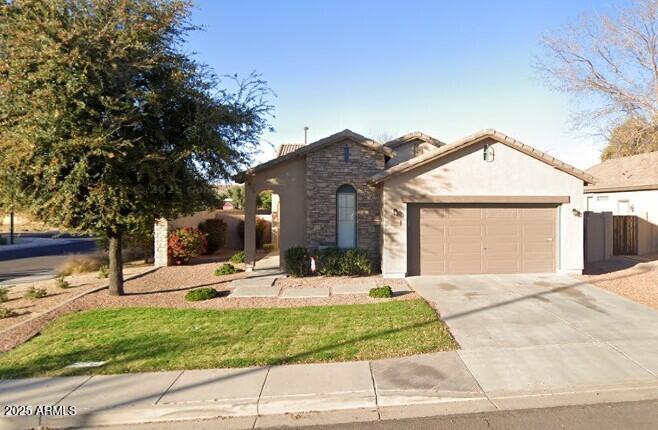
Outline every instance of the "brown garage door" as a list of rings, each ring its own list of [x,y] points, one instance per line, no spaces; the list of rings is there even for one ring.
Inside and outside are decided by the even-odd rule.
[[[556,208],[536,205],[515,206],[493,205],[468,206],[418,207],[417,212],[411,211],[417,218],[420,227],[409,229],[418,233],[418,244],[411,240],[410,245],[417,248],[416,252],[411,252],[412,257],[418,259],[417,263],[410,261],[410,269],[421,274],[435,274],[458,273],[470,274],[489,273],[530,273],[555,271]]]

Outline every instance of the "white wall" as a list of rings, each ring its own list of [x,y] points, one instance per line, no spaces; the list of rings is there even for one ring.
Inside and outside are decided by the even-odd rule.
[[[658,190],[648,190],[644,191],[636,191],[605,193],[589,193],[585,195],[587,204],[587,209],[593,212],[603,212],[608,211],[613,213],[613,215],[634,215],[645,221],[641,223],[639,234],[638,252],[640,255],[658,251]]]
[[[557,253],[558,271],[581,272],[583,268],[583,221],[582,212],[584,212],[583,181],[494,140],[488,140],[391,179],[384,183],[383,198],[383,249],[382,270],[386,276],[397,277],[406,275],[407,261],[406,203],[427,201],[431,196],[472,195],[476,196],[497,195],[524,196],[569,196],[571,201],[558,207],[559,248]],[[492,144],[495,152],[495,160],[489,163],[483,160],[482,146],[486,143]],[[397,216],[395,210],[402,211],[404,219]],[[581,216],[573,214],[575,208]]]

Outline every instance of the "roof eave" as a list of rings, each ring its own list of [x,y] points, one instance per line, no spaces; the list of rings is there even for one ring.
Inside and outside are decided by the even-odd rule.
[[[419,167],[484,140],[490,138],[520,151],[538,160],[546,163],[559,170],[576,177],[588,184],[595,184],[596,181],[594,177],[549,155],[529,146],[493,129],[487,129],[466,137],[446,146],[441,147],[436,151],[421,155],[402,163],[374,176],[368,181],[371,185],[375,185]]]

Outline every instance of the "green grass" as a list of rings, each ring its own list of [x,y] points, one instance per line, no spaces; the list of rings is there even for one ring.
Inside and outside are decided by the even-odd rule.
[[[128,308],[89,311],[67,315],[50,324],[41,334],[30,341],[0,356],[0,378],[149,371],[183,369],[234,367],[273,364],[339,361],[373,359],[455,349],[457,345],[443,323],[437,319],[436,312],[422,300],[392,301],[378,304],[266,309],[212,310],[151,308]],[[104,367],[92,369],[63,369],[67,365],[79,361],[107,361]]]

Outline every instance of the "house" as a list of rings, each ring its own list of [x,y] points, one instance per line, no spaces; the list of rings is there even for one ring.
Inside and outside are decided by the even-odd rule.
[[[486,130],[448,144],[421,133],[413,133],[383,144],[348,130],[344,130],[252,168],[236,176],[237,181],[245,184],[245,248],[248,267],[254,264],[256,197],[260,191],[269,190],[278,195],[278,231],[280,252],[297,245],[315,249],[329,247],[366,249],[380,264],[385,277],[458,273],[582,272],[583,266],[583,188],[595,182],[592,176],[495,130]]]
[[[615,215],[633,215],[638,218],[637,229],[637,239],[636,254],[641,255],[658,251],[658,151],[608,160],[589,168],[587,172],[596,178],[596,184],[592,184],[585,187],[586,207],[588,211],[597,212],[611,212]]]

